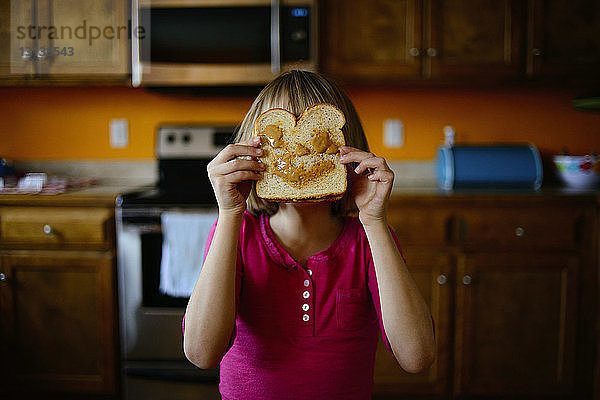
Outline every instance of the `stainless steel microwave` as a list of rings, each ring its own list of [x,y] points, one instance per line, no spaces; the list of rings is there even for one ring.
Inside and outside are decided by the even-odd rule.
[[[317,0],[132,0],[132,22],[135,32],[144,32],[144,34],[132,34],[132,86],[227,86],[260,85],[268,82],[281,72],[292,68],[312,70],[317,68],[318,38]]]

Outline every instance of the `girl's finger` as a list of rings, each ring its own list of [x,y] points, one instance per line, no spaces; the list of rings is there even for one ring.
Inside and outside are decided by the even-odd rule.
[[[362,150],[349,146],[343,145],[345,146],[340,146],[339,149],[341,155],[346,154],[353,151],[362,151]]]
[[[366,170],[370,168],[376,170],[389,170],[384,158],[380,157],[371,157],[363,160],[360,163],[354,170],[356,174],[362,174]]]
[[[226,162],[215,167],[214,173],[218,175],[224,175],[232,173],[238,171],[253,171],[257,172],[264,171],[265,167],[265,164],[257,161],[252,160],[248,160],[240,158],[237,158]]]
[[[388,182],[393,181],[394,176],[392,172],[390,171],[386,171],[380,170],[369,174],[366,178],[372,181]]]
[[[357,162],[359,163],[365,159],[375,157],[372,153],[370,153],[360,150],[352,148],[345,146],[349,150],[345,150],[343,155],[341,151],[340,160],[341,164],[346,164],[352,162]]]
[[[258,148],[253,145],[239,144],[230,144],[224,148],[214,159],[219,163],[223,163],[240,156],[253,157],[257,157],[262,155],[263,153],[262,149]]]
[[[230,174],[226,175],[226,180],[230,183],[235,184],[240,183],[244,181],[251,180],[257,180],[261,178],[262,174],[258,172],[252,171],[237,171]]]

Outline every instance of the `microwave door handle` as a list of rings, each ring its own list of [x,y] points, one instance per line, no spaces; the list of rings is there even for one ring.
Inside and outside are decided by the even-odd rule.
[[[281,70],[280,47],[280,7],[279,0],[271,0],[271,72],[274,74],[278,74]]]
[[[131,35],[131,46],[132,60],[131,64],[132,68],[132,87],[138,87],[141,85],[142,77],[142,69],[140,57],[140,47],[138,31],[140,24],[140,19],[139,14],[140,10],[139,5],[139,0],[132,0],[131,5],[131,18],[132,22]]]

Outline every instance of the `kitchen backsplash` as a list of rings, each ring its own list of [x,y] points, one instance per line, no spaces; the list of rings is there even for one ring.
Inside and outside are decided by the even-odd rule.
[[[443,127],[450,124],[456,129],[456,142],[534,142],[543,153],[558,153],[566,146],[572,153],[587,153],[600,150],[600,113],[587,113],[574,110],[570,101],[581,92],[563,89],[522,88],[482,89],[422,88],[353,88],[347,90],[358,110],[373,152],[392,160],[425,162],[425,170],[431,169],[429,163],[435,156],[435,148],[443,142]],[[92,163],[103,160],[123,161],[150,160],[154,158],[154,138],[157,125],[166,122],[193,122],[209,124],[238,124],[253,100],[249,97],[174,97],[136,89],[121,87],[81,87],[49,88],[0,88],[0,114],[2,122],[0,133],[0,156],[12,160],[88,160]],[[399,148],[388,148],[383,145],[383,120],[398,117],[404,124],[404,145]],[[127,118],[129,129],[129,145],[121,149],[110,148],[109,138],[109,121],[115,118]]]

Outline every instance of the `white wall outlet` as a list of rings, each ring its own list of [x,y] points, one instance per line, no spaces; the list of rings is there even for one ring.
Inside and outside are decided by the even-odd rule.
[[[384,141],[384,146],[391,148],[398,148],[403,146],[404,140],[404,127],[403,122],[399,119],[385,119],[383,123]]]
[[[110,138],[110,144],[112,148],[123,148],[127,147],[129,143],[128,130],[128,119],[112,119],[109,124]]]

